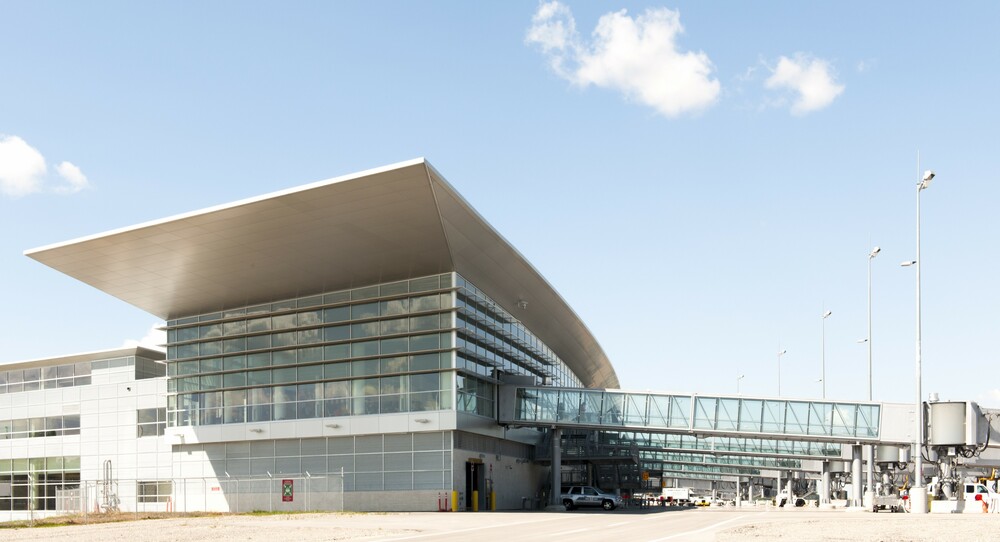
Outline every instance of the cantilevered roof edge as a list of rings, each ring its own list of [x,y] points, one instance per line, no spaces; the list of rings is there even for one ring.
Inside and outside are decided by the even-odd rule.
[[[37,260],[34,255],[43,252],[76,244],[139,230],[224,210],[231,209],[290,194],[298,193],[317,188],[416,165],[426,164],[426,160],[422,157],[413,159],[349,174],[319,181],[227,203],[128,226],[31,249],[25,250],[23,254]]]

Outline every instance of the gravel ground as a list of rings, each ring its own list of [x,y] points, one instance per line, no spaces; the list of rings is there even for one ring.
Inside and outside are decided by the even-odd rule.
[[[432,531],[451,531],[470,525],[465,520],[470,515],[339,513],[254,516],[244,515],[176,518],[39,528],[0,529],[0,541],[22,541],[123,542],[267,541],[304,542],[339,540],[381,540]],[[776,541],[925,542],[948,540],[967,542],[1000,540],[1000,515],[927,515],[846,513],[806,514],[776,512],[756,516],[751,523],[722,530],[715,535],[717,542]],[[503,528],[477,533],[478,541],[503,540]]]

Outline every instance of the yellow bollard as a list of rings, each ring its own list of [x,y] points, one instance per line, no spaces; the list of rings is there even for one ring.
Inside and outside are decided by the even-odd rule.
[[[490,496],[490,510],[492,511],[496,511],[496,495],[495,491],[491,491]]]
[[[479,491],[477,490],[473,490],[472,495],[472,511],[474,512],[478,512],[479,510],[479,500],[478,502]]]
[[[451,498],[451,511],[456,512],[458,511],[458,492],[456,491],[452,491]]]

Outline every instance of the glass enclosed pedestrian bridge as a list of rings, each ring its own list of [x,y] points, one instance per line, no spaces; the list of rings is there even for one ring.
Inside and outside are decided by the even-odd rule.
[[[880,435],[881,404],[866,402],[817,401],[692,394],[688,395],[599,389],[559,388],[507,384],[501,387],[500,402],[500,423],[521,426],[631,430],[646,433],[665,433],[739,437],[756,436],[787,441],[801,441],[839,443],[878,442]]]

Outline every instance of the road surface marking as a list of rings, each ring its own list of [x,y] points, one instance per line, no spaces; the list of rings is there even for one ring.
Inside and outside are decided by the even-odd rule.
[[[659,542],[676,538],[689,536],[717,528],[725,524],[747,517],[749,515],[743,515],[720,522],[711,525],[697,530],[679,533],[666,537],[652,540],[649,542]]]

